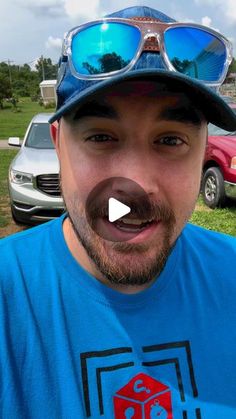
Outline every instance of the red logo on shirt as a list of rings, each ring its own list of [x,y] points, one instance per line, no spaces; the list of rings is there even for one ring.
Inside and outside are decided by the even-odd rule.
[[[115,419],[172,419],[171,392],[168,386],[143,373],[140,373],[133,378],[114,395],[114,403]]]

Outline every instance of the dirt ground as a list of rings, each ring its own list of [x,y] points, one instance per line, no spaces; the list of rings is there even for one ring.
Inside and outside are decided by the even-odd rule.
[[[0,228],[0,238],[6,237],[10,235],[18,232],[21,231],[25,230],[28,227],[16,225],[13,220],[13,222],[6,226],[7,227]]]
[[[18,225],[13,221],[11,214],[9,203],[9,201],[4,198],[0,198],[0,212],[3,216],[6,221],[7,225],[3,227],[0,227],[0,238],[6,237],[17,232],[30,228],[28,226]]]

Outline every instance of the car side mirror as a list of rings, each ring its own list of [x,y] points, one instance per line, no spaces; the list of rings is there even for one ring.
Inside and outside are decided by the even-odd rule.
[[[8,145],[10,146],[21,147],[20,137],[19,139],[19,137],[9,137],[8,141]]]

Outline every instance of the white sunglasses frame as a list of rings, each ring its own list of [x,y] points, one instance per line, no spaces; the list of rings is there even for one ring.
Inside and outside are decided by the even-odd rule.
[[[218,32],[212,29],[202,25],[191,23],[170,22],[170,23],[161,22],[156,19],[145,17],[138,17],[130,19],[120,18],[105,18],[86,23],[72,29],[65,34],[62,50],[63,57],[67,57],[71,71],[74,77],[84,80],[104,80],[128,72],[135,64],[138,60],[142,52],[148,50],[161,52],[160,53],[168,70],[188,76],[176,70],[169,59],[165,49],[164,40],[164,33],[170,28],[182,27],[191,28],[196,28],[204,31],[214,36],[222,42],[226,49],[226,58],[220,80],[211,82],[199,79],[189,76],[191,78],[212,87],[219,87],[225,79],[228,69],[233,57],[233,50],[232,43],[224,36]],[[113,23],[111,22],[129,24],[127,25],[135,27],[141,32],[141,38],[135,54],[133,58],[127,66],[121,69],[107,73],[97,74],[80,74],[75,68],[73,64],[71,48],[73,37],[85,29],[94,25],[100,24]],[[152,37],[156,39],[156,46],[144,47]]]

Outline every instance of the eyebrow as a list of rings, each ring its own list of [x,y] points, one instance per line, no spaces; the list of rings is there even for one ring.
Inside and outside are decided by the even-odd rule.
[[[172,121],[184,123],[189,123],[195,125],[200,125],[204,118],[202,112],[188,101],[185,103],[178,103],[169,107],[164,108],[157,117],[157,119],[161,119],[167,121]],[[86,103],[76,110],[75,114],[72,116],[72,120],[76,122],[83,118],[88,117],[93,117],[113,119],[119,119],[119,115],[114,108],[110,105],[100,101],[92,101]]]
[[[204,119],[203,113],[197,108],[189,102],[185,104],[180,104],[174,105],[171,107],[166,108],[162,110],[158,118],[169,121],[174,121],[184,123],[190,123],[194,125],[200,125],[201,123]]]
[[[118,113],[117,113],[113,107],[109,105],[104,102],[100,102],[92,101],[93,102],[88,102],[80,107],[75,113],[72,119],[75,121],[77,121],[83,118],[88,117],[96,117],[112,119],[118,119],[119,117]]]

